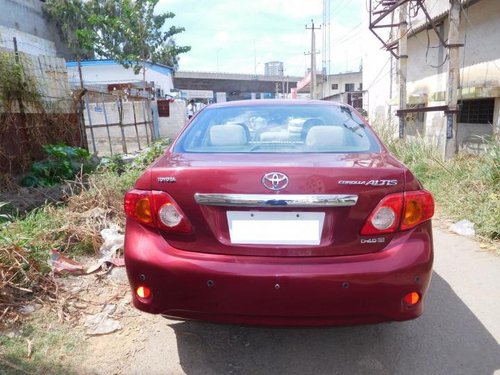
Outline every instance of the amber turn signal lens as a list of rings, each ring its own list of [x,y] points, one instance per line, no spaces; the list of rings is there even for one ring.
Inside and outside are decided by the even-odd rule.
[[[135,212],[135,213],[138,219],[143,222],[146,223],[150,223],[154,220],[152,220],[152,215],[150,203],[149,199],[147,197],[139,199],[136,203]]]
[[[420,295],[416,292],[412,292],[407,294],[404,296],[404,302],[409,305],[416,305],[420,300]]]
[[[148,287],[144,286],[139,286],[136,290],[136,295],[141,298],[146,299],[150,297],[151,295],[151,291]]]

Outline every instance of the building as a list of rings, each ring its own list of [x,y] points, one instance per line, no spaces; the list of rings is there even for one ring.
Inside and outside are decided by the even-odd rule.
[[[174,80],[175,88],[180,91],[181,97],[205,100],[226,101],[256,99],[282,98],[288,97],[292,89],[295,88],[301,77],[287,76],[272,76],[251,74],[202,72],[176,71]]]
[[[45,17],[42,8],[45,1],[37,0],[0,0],[0,46],[13,51],[15,37],[18,51],[27,53],[33,55],[40,55],[56,57],[70,58],[71,54],[67,46],[62,40],[56,26]]]
[[[146,63],[145,82],[143,80],[143,73],[135,74],[132,68],[126,68],[114,60],[108,59],[102,59],[100,60],[86,60],[81,62],[81,66],[83,83],[87,86],[106,91],[121,90],[126,90],[133,95],[143,91],[145,87],[152,88],[151,94],[156,97],[163,97],[170,96],[174,87],[172,78],[173,68],[160,64]],[[67,64],[69,79],[72,86],[75,87],[80,85],[80,81],[77,62],[70,60]]]
[[[341,73],[329,75],[324,78],[320,79],[319,89],[320,95],[323,100],[328,100],[346,103],[358,109],[363,109],[363,96],[362,73],[361,71],[358,72],[353,72]]]
[[[326,76],[318,74],[316,76],[316,98],[323,100],[327,100],[345,103],[359,109],[363,109],[363,94],[362,71],[357,72],[350,72],[333,74]],[[311,87],[311,75],[310,72],[297,84],[297,94],[303,96],[310,93]]]
[[[284,72],[284,67],[283,62],[277,61],[273,61],[269,62],[264,63],[264,75],[267,76],[283,76]]]
[[[459,112],[457,118],[458,125],[456,137],[459,147],[464,149],[476,147],[481,138],[500,131],[500,50],[498,46],[500,31],[498,20],[500,13],[500,0],[461,0],[460,5],[459,42],[459,83],[458,96]],[[430,15],[430,20],[426,19],[423,12],[411,12],[408,21],[407,58],[407,108],[428,110],[406,114],[405,136],[421,135],[444,147],[447,131],[447,118],[444,110],[434,110],[447,105],[448,87],[449,51],[446,41],[448,37],[450,0],[425,0],[423,4]],[[398,124],[394,113],[399,107],[399,78],[397,72],[398,60],[387,51],[381,49],[382,44],[367,29],[364,39],[365,61],[371,62],[364,65],[363,86],[366,91],[364,103],[372,121]],[[397,39],[397,30],[393,29],[393,39]],[[393,16],[398,17],[397,10]],[[433,23],[437,32],[432,29]]]

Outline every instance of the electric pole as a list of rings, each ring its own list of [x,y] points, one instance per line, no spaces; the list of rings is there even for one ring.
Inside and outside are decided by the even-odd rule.
[[[311,30],[311,50],[309,53],[305,53],[305,55],[311,55],[311,92],[310,90],[311,95],[311,99],[316,99],[316,56],[319,52],[316,51],[315,42],[315,30],[317,30],[321,28],[322,27],[316,28],[315,27],[314,22],[315,21],[311,20],[312,27],[305,26],[306,30]]]
[[[400,87],[399,104],[400,110],[404,110],[399,117],[399,138],[404,139],[406,114],[404,112],[407,106],[406,104],[407,96],[407,62],[408,58],[407,51],[407,25],[408,3],[406,2],[399,7],[399,40],[398,44],[399,54],[399,83]]]
[[[449,58],[448,69],[448,85],[447,100],[448,110],[446,115],[447,119],[446,136],[444,159],[447,160],[453,157],[458,152],[457,131],[457,124],[459,77],[460,72],[459,67],[459,38],[460,12],[460,0],[450,0],[449,20],[448,43],[448,54]]]

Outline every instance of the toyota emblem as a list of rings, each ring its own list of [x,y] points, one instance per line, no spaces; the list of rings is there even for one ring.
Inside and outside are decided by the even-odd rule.
[[[283,173],[279,172],[269,172],[271,173],[266,173],[262,178],[262,182],[265,187],[270,190],[276,191],[281,190],[287,187],[289,181],[288,180],[288,176]]]

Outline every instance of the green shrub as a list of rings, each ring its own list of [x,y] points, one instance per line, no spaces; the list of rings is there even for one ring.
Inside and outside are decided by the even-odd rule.
[[[495,136],[484,140],[486,149],[483,154],[475,155],[460,153],[451,160],[442,162],[439,151],[435,145],[423,137],[417,137],[408,142],[394,137],[394,132],[388,124],[382,124],[374,127],[378,134],[392,153],[400,160],[408,166],[425,187],[433,193],[439,210],[446,216],[455,220],[467,219],[475,223],[475,228],[478,234],[493,239],[500,239],[500,136]]]
[[[31,173],[23,178],[21,184],[26,187],[47,186],[53,186],[65,180],[72,180],[78,173],[89,174],[95,167],[95,163],[92,162],[91,155],[87,150],[77,147],[73,147],[62,144],[57,144],[53,145],[46,145],[42,147],[47,156],[44,160],[34,163],[31,168]]]

